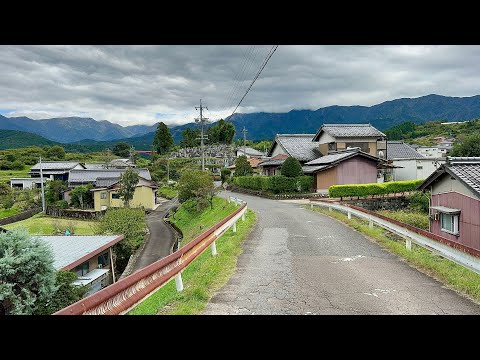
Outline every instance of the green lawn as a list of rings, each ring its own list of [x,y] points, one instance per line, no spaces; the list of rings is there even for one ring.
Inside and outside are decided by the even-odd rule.
[[[202,212],[190,212],[181,206],[171,219],[173,223],[181,229],[184,236],[181,245],[185,245],[193,239],[199,234],[203,232],[229,215],[239,207],[234,203],[228,203],[226,199],[215,197],[214,200],[214,208],[212,212],[210,209]]]
[[[178,191],[167,186],[160,187],[157,191],[158,196],[168,199],[172,199],[178,195]]]
[[[20,210],[16,208],[12,208],[8,209],[0,209],[0,219],[3,218],[11,216],[17,214]]]
[[[197,314],[204,310],[208,302],[215,292],[225,284],[235,271],[238,257],[242,251],[242,243],[250,232],[256,220],[256,214],[248,209],[245,221],[239,220],[237,224],[237,230],[235,234],[230,228],[222,237],[216,241],[218,255],[213,257],[209,248],[186,268],[182,273],[184,288],[183,292],[176,292],[175,281],[171,281],[128,313],[134,315],[175,314]],[[229,214],[227,209],[233,211],[234,207],[221,208],[223,200],[219,198],[213,211],[208,209],[199,217],[191,217],[189,226],[185,227],[187,236],[186,243],[201,232],[198,224],[208,220],[210,226],[218,222]],[[180,222],[185,225],[186,217]],[[208,227],[204,225],[203,230]]]
[[[369,228],[367,221],[352,217],[350,221],[345,214],[337,211],[330,212],[326,209],[316,207],[311,210],[316,211],[336,219],[365,234],[369,238],[391,252],[400,256],[405,259],[408,263],[417,269],[431,276],[445,284],[449,287],[458,291],[468,296],[474,300],[480,303],[480,275],[466,268],[451,261],[434,254],[423,248],[412,243],[412,250],[408,251],[405,245],[405,241],[400,237],[390,233],[382,228],[376,226]],[[309,206],[304,208],[310,209]]]
[[[63,231],[68,228],[71,233],[72,225],[75,229],[73,234],[77,235],[93,235],[94,233],[91,226],[96,222],[90,221],[85,221],[72,219],[51,217],[38,214],[25,220],[3,226],[5,229],[10,230],[20,227],[26,227],[30,234],[41,235],[53,235],[55,227]]]
[[[0,182],[6,182],[10,181],[10,178],[15,177],[29,177],[28,174],[30,167],[31,166],[27,166],[24,170],[0,170]]]

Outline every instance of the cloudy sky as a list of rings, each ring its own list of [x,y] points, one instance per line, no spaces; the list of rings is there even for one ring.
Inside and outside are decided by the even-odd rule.
[[[200,98],[209,107],[206,116],[213,120],[230,115],[250,84],[272,46],[236,46],[75,46],[0,46],[0,114],[7,116],[27,116],[35,119],[70,116],[92,117],[97,120],[108,120],[122,125],[151,124],[160,121],[173,125],[191,122],[198,114],[195,110]],[[280,45],[236,112],[284,112],[294,109],[313,109],[333,105],[371,105],[401,97],[417,97],[433,93],[451,96],[470,96],[480,94],[480,46],[320,46]]]

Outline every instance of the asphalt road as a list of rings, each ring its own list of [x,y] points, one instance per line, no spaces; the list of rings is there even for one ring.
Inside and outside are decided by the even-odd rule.
[[[258,221],[249,237],[244,244],[244,251],[239,257],[237,270],[227,284],[215,294],[203,314],[480,314],[479,305],[446,288],[439,282],[411,267],[400,258],[388,252],[356,231],[329,217],[302,208],[300,204],[271,200],[236,193],[232,195],[247,201],[249,207],[257,213]]]
[[[143,250],[137,259],[133,268],[132,273],[166,256],[170,254],[170,251],[175,241],[175,232],[168,226],[164,223],[163,219],[169,210],[174,204],[174,200],[169,200],[161,204],[156,210],[151,212],[147,217],[147,224],[150,234],[146,244]]]

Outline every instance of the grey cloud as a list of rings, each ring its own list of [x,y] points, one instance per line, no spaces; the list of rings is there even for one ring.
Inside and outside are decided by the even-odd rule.
[[[194,108],[201,97],[209,108],[207,115],[214,119],[231,113],[255,75],[271,46],[231,46],[0,46],[0,109],[16,109],[12,115],[51,116],[71,116],[76,114],[101,120],[106,119],[123,125],[157,122],[156,114],[172,114],[161,118],[167,123],[176,124],[190,122],[197,114]],[[282,112],[294,109],[312,109],[332,105],[370,105],[401,97],[415,97],[433,93],[454,96],[469,96],[479,94],[480,74],[477,68],[480,61],[480,46],[293,46],[281,45],[237,111],[261,111]]]

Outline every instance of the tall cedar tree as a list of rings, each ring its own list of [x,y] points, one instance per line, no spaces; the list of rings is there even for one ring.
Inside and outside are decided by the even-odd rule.
[[[38,304],[49,300],[56,290],[56,271],[54,267],[54,257],[51,249],[45,241],[31,237],[25,229],[20,229],[4,233],[0,233],[0,315],[30,314],[34,313]]]
[[[153,143],[155,150],[158,154],[163,155],[167,154],[173,146],[174,142],[173,137],[168,127],[162,122],[160,122],[157,127],[157,130],[154,139]]]
[[[284,176],[289,177],[293,177],[302,176],[303,172],[302,167],[300,163],[296,158],[292,157],[288,157],[284,162],[281,168],[281,174]]]
[[[185,148],[186,147],[196,147],[200,145],[200,140],[197,139],[200,137],[200,130],[196,129],[194,129],[186,128],[182,133],[182,139],[180,142],[180,146]]]
[[[234,175],[237,176],[245,176],[252,175],[253,173],[253,169],[248,161],[247,157],[244,155],[237,157],[235,163],[235,171]]]
[[[135,192],[136,186],[138,183],[140,178],[137,172],[136,172],[130,167],[120,176],[120,185],[119,196],[123,199],[125,207],[129,207],[129,203],[133,198]]]

